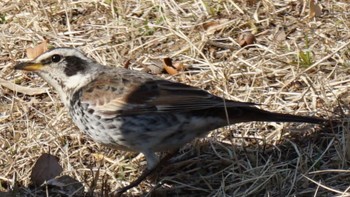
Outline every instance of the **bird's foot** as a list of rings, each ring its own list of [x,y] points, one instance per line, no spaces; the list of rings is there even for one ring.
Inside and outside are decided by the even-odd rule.
[[[147,169],[147,168],[143,170],[142,174],[135,180],[128,185],[117,190],[113,192],[113,196],[118,197],[119,197],[128,190],[139,185],[140,183],[150,175],[157,169],[172,157],[177,153],[177,149],[176,151],[171,152],[166,155],[160,161],[155,167],[151,169]]]

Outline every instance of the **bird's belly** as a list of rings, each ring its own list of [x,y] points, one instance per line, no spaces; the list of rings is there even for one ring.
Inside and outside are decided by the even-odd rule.
[[[203,117],[197,117],[180,113],[152,113],[139,115],[119,116],[111,118],[105,118],[89,113],[85,110],[72,110],[70,111],[73,121],[77,124],[78,128],[91,137],[96,142],[119,149],[142,152],[144,150],[161,151],[165,151],[177,148],[197,137],[200,137],[207,134],[211,130],[215,129],[223,125],[222,120],[217,118]]]
[[[96,142],[109,146],[114,146],[115,148],[128,150],[129,148],[124,145],[127,145],[123,143],[123,138],[120,129],[123,120],[117,118],[109,119],[103,119],[98,116],[94,116],[93,114],[85,113],[84,111],[76,112],[78,111],[71,112],[70,113],[73,121],[81,131],[89,136]]]

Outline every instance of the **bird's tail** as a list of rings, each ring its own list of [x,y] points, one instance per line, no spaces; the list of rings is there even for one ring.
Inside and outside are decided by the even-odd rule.
[[[233,107],[231,108],[227,108],[227,113],[231,124],[234,123],[245,122],[254,121],[275,122],[300,122],[318,124],[323,124],[329,121],[327,120],[322,118],[306,116],[303,116],[287,114],[271,112],[256,108],[257,107]]]

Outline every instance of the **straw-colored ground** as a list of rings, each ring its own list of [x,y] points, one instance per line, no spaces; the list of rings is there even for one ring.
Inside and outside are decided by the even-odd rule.
[[[272,111],[321,117],[346,121],[350,99],[348,88],[350,81],[350,3],[346,1],[321,1],[321,12],[310,18],[309,2],[301,0],[278,1],[264,0],[235,1],[231,0],[215,1],[160,1],[129,1],[107,0],[46,1],[42,0],[26,1],[1,0],[0,5],[0,187],[0,195],[10,195],[10,191],[20,196],[60,196],[49,188],[46,193],[30,185],[30,175],[34,164],[40,155],[47,153],[57,156],[65,174],[83,183],[86,196],[107,196],[109,192],[126,185],[140,174],[146,164],[144,158],[136,153],[131,153],[114,150],[96,144],[74,126],[54,90],[50,88],[47,93],[31,95],[13,91],[4,84],[8,82],[31,88],[48,88],[47,84],[36,75],[12,70],[15,63],[26,58],[25,49],[32,47],[47,39],[52,46],[77,47],[100,63],[112,66],[127,66],[131,69],[144,70],[162,65],[163,58],[169,57],[175,62],[182,63],[189,68],[173,76],[165,73],[157,74],[165,78],[203,88],[216,95],[235,100],[262,103],[261,107]],[[246,123],[234,125],[211,132],[207,138],[195,141],[185,146],[162,168],[153,176],[128,192],[127,196],[330,196],[350,196],[350,173],[349,169],[350,149],[350,135],[347,125],[343,128],[326,128],[305,124]],[[240,48],[237,39],[246,31],[252,31],[256,37],[256,44],[248,48]]]

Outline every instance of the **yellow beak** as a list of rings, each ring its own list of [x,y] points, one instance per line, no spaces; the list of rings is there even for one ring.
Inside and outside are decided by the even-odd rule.
[[[20,63],[14,66],[16,67],[13,67],[17,70],[33,71],[40,71],[43,67],[44,66],[40,63],[28,62],[22,62],[24,63]]]

